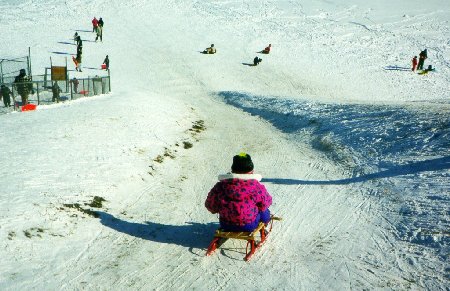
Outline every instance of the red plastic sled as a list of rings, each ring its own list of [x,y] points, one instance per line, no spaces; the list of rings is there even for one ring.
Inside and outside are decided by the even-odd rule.
[[[22,112],[27,111],[32,111],[36,109],[37,105],[35,104],[27,104],[21,107],[23,108],[21,110]]]
[[[106,68],[106,64],[102,64],[101,67],[101,69],[105,70]]]
[[[79,91],[79,94],[85,95],[85,96],[89,94],[89,91],[85,90],[81,90],[83,91]]]

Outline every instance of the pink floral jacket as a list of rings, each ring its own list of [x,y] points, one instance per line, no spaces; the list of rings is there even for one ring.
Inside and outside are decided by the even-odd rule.
[[[255,221],[259,212],[264,211],[272,204],[272,198],[266,189],[264,185],[260,183],[261,175],[255,174],[228,174],[219,176],[220,181],[216,183],[209,193],[205,202],[205,207],[212,213],[219,213],[220,221],[230,224],[241,226]]]

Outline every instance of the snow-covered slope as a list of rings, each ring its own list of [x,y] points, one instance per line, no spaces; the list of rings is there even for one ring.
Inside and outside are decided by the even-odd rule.
[[[449,109],[450,54],[449,35],[450,6],[446,1],[432,0],[424,8],[420,1],[315,1],[173,1],[111,1],[13,0],[0,2],[2,42],[0,57],[25,55],[31,46],[34,74],[41,74],[50,61],[65,62],[61,52],[74,53],[74,46],[66,44],[77,30],[84,40],[84,73],[70,72],[73,77],[93,75],[107,53],[111,58],[112,94],[41,107],[36,112],[0,114],[0,144],[0,290],[45,289],[93,289],[224,290],[399,289],[449,289],[449,277],[450,130]],[[245,243],[229,240],[214,257],[203,256],[219,220],[202,206],[219,174],[229,171],[232,156],[242,151],[249,152],[274,201],[271,211],[282,217],[263,247],[249,263],[243,262]],[[429,53],[425,65],[432,64],[437,70],[422,76],[409,71],[410,59],[426,47]],[[90,21],[95,15],[105,20],[103,43],[95,43]],[[198,53],[213,42],[219,51],[215,56]],[[248,66],[256,55],[264,59],[258,67]],[[271,42],[272,54],[256,54]]]

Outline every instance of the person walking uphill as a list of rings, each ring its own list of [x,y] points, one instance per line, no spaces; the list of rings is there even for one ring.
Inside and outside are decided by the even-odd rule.
[[[205,207],[213,214],[219,213],[220,227],[225,231],[239,231],[252,232],[258,225],[260,221],[266,224],[270,222],[270,214],[269,207],[272,203],[272,198],[266,189],[264,185],[260,183],[261,175],[252,173],[254,166],[249,154],[242,153],[233,157],[232,173],[219,176],[219,180],[210,191],[205,202]]]

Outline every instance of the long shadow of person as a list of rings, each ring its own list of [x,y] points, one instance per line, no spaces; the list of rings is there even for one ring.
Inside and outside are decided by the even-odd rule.
[[[65,52],[56,51],[52,51],[51,53],[63,55],[73,55],[71,53]]]
[[[363,175],[356,177],[336,180],[322,181],[313,181],[284,178],[263,178],[261,182],[289,185],[296,185],[300,184],[305,185],[343,185],[355,183],[360,183],[372,180],[415,174],[425,172],[446,170],[450,169],[450,156],[416,162],[412,162],[402,165],[398,165],[382,171],[374,173]]]
[[[218,227],[219,223],[209,223],[205,224],[192,222],[188,222],[183,225],[175,225],[163,224],[149,221],[141,223],[127,221],[117,218],[110,214],[105,212],[97,211],[101,224],[114,230],[128,235],[147,240],[167,244],[174,244],[186,247],[192,252],[193,249],[206,249],[208,246],[213,236],[215,231]]]

